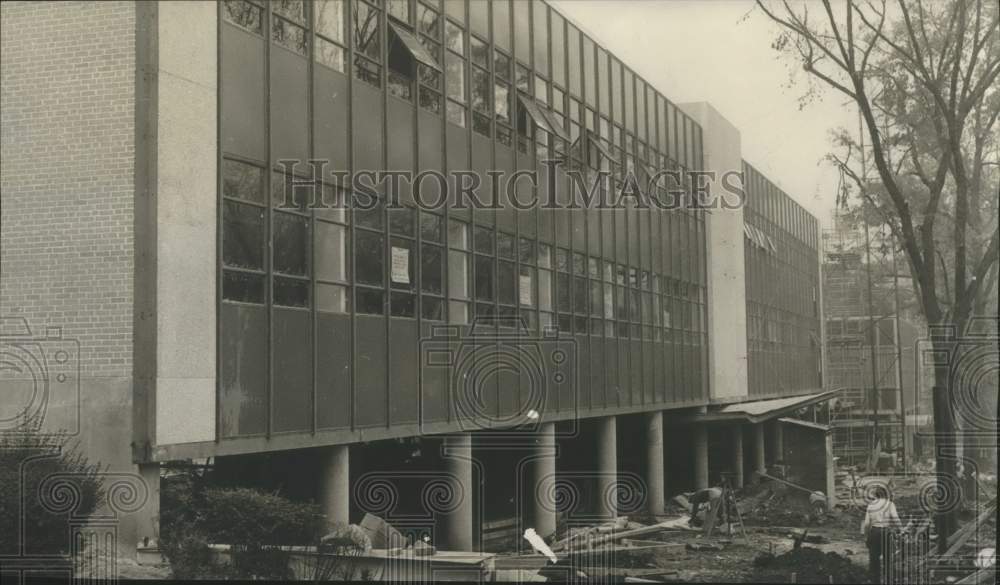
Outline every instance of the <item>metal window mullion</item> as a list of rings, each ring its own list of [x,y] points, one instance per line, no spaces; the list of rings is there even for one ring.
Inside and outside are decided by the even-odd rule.
[[[309,214],[309,232],[307,238],[309,254],[309,305],[311,328],[310,334],[311,346],[311,434],[315,435],[318,425],[318,399],[317,392],[318,374],[317,369],[319,349],[318,344],[318,333],[317,294],[315,262],[316,258],[316,215],[314,207]],[[308,130],[309,153],[312,160],[316,159],[314,122],[315,108],[314,98],[315,90],[315,20],[314,16],[315,8],[311,2],[305,5],[305,33],[307,37],[307,86],[308,90],[307,103],[309,125]],[[323,196],[323,177],[315,177],[316,165],[312,162],[313,196],[311,204],[315,204],[315,189],[319,188],[319,196],[321,203]]]
[[[274,281],[273,268],[273,228],[272,224],[273,212],[272,196],[273,184],[273,158],[271,134],[271,29],[272,10],[268,3],[263,9],[264,23],[265,66],[266,106],[266,124],[265,131],[267,166],[264,173],[265,185],[266,219],[265,223],[267,250],[265,259],[266,285],[265,301],[267,310],[267,368],[266,416],[265,437],[270,440],[273,426],[272,413],[274,386],[273,349],[274,312],[273,285]]]

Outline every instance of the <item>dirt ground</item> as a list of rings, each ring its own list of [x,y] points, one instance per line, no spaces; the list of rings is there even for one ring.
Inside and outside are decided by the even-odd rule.
[[[770,577],[761,579],[762,571],[754,565],[754,560],[762,555],[770,554],[778,557],[794,549],[792,540],[788,535],[795,528],[770,526],[746,526],[747,540],[739,534],[714,536],[709,539],[694,537],[687,533],[662,533],[659,539],[665,542],[694,543],[720,543],[723,547],[722,551],[708,550],[690,550],[685,547],[671,547],[662,549],[650,557],[651,564],[658,568],[677,571],[676,580],[689,582],[774,582],[775,578],[783,576],[779,581],[788,581],[791,571],[786,571],[787,567],[780,564],[769,569]],[[837,526],[824,526],[809,529],[809,534],[822,537],[823,542],[802,545],[803,549],[809,549],[824,553],[833,552],[863,573],[867,566],[867,553],[856,527],[852,532]],[[799,573],[804,573],[808,568],[809,562],[805,562]],[[799,577],[798,582],[807,582]]]

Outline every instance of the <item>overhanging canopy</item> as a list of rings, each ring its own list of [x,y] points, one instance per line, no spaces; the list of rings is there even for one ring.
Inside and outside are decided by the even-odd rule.
[[[758,423],[791,413],[798,409],[825,401],[834,397],[838,390],[832,390],[812,394],[783,398],[736,403],[717,407],[710,407],[707,412],[691,415],[691,422],[710,422],[743,421],[753,423]]]

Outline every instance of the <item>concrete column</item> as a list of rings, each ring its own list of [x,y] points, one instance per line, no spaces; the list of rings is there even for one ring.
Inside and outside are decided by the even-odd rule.
[[[744,470],[743,443],[743,435],[742,426],[737,424],[732,427],[732,458],[733,488],[742,488],[744,485]]]
[[[445,458],[451,490],[457,499],[454,508],[445,516],[444,533],[441,540],[444,544],[443,550],[466,551],[474,551],[472,452],[472,439],[470,433],[448,435],[445,439]]]
[[[695,485],[696,489],[704,489],[709,487],[708,437],[708,433],[707,426],[703,424],[697,424],[693,427],[694,457]]]
[[[598,508],[595,512],[601,517],[612,518],[617,516],[617,486],[616,417],[610,416],[596,419],[596,448],[597,504]]]
[[[765,440],[763,423],[753,424],[754,439],[753,458],[754,468],[755,471],[766,472],[765,451]]]
[[[536,452],[533,461],[533,526],[537,534],[543,538],[547,538],[556,532],[556,514],[554,496],[554,491],[556,475],[556,456],[555,423],[545,423],[540,426],[536,442]]]
[[[140,511],[135,514],[136,520],[136,540],[139,546],[153,545],[159,541],[160,488],[160,463],[144,463],[138,465],[139,474],[147,491],[147,501]]]
[[[825,487],[827,499],[827,510],[833,510],[836,504],[835,475],[835,461],[833,453],[833,430],[828,430],[825,435],[825,460],[826,466]]]
[[[319,499],[328,527],[338,524],[349,524],[350,497],[349,456],[349,445],[338,445],[331,447],[325,448],[321,456],[320,471],[320,492]]]
[[[776,419],[771,422],[771,427],[772,439],[770,447],[770,452],[768,458],[772,464],[784,459],[783,458],[783,424],[778,420]]]
[[[646,413],[646,437],[647,455],[645,479],[647,488],[647,502],[649,513],[653,515],[662,515],[664,511],[665,494],[664,483],[663,434],[663,415],[661,411]]]

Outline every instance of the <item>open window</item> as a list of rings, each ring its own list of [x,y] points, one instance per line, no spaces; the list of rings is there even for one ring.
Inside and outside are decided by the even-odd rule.
[[[390,21],[389,26],[390,31],[388,52],[389,88],[394,96],[411,101],[413,93],[413,84],[419,68],[422,80],[433,82],[441,72],[441,67],[429,50],[421,42],[414,34],[402,26]]]
[[[542,130],[551,133],[555,133],[555,131],[550,123],[548,118],[541,113],[542,107],[529,97],[519,93],[518,99],[523,113],[534,122],[537,127]],[[527,120],[525,120],[525,126],[527,126]],[[520,126],[521,120],[518,121]]]
[[[393,22],[389,22],[389,27],[395,38],[410,57],[417,63],[431,68],[440,73],[442,69],[440,65],[434,57],[412,33]]]
[[[581,138],[586,140],[585,146],[587,149],[587,162],[594,168],[605,168],[605,163],[608,165],[618,165],[619,161],[615,159],[596,134],[588,130]]]

